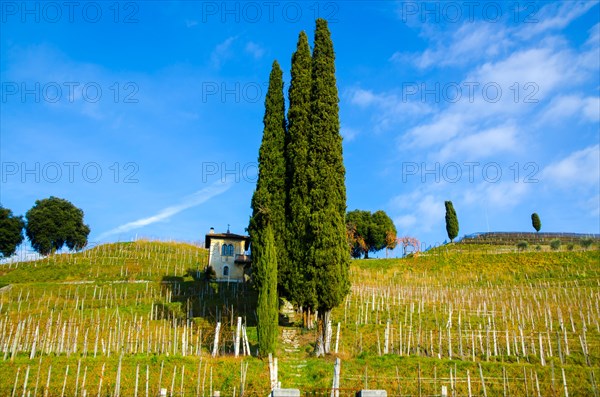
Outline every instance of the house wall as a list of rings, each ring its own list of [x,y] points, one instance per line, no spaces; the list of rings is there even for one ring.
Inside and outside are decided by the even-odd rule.
[[[215,271],[217,276],[217,280],[224,281],[243,281],[244,277],[244,268],[243,264],[235,264],[234,262],[236,254],[244,254],[244,241],[238,240],[231,240],[220,238],[215,238],[211,238],[211,243],[209,255],[209,265],[211,265]],[[231,244],[234,248],[233,256],[222,256],[222,244]],[[224,275],[225,266],[229,267],[229,276]]]

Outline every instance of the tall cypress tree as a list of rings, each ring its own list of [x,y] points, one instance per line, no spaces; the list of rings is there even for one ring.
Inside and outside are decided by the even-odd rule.
[[[285,142],[286,127],[282,72],[278,62],[274,60],[270,74],[269,85],[265,101],[264,127],[258,162],[258,177],[256,189],[252,198],[252,215],[249,226],[256,284],[259,292],[258,327],[262,336],[259,340],[259,351],[263,354],[273,351],[276,341],[277,333],[271,331],[273,322],[277,326],[278,315],[277,280],[277,264],[285,262],[286,253],[284,244],[285,228]]]
[[[310,99],[312,78],[311,73],[311,55],[307,35],[303,30],[299,35],[296,51],[292,56],[291,71],[291,82],[288,94],[289,99],[288,120],[288,139],[286,149],[287,177],[287,221],[288,231],[287,238],[288,266],[279,273],[284,294],[296,306],[315,308],[317,303],[313,293],[306,293],[314,290],[314,276],[308,273],[306,268],[308,239],[308,224],[310,213],[307,169],[308,165],[308,139],[310,132]]]
[[[532,223],[532,225],[536,231],[538,233],[541,228],[541,221],[539,215],[536,213],[532,213],[531,217]]]
[[[459,230],[459,226],[458,222],[457,215],[454,209],[451,201],[445,201],[445,206],[446,212],[445,217],[447,234],[451,241],[451,242],[457,237]]]
[[[259,234],[257,239],[253,241],[253,256],[255,276],[255,281],[258,286],[257,319],[258,319],[257,330],[259,349],[259,353],[262,357],[275,352],[278,330],[278,305],[277,282],[277,256],[275,246],[275,242],[271,225],[267,224],[266,228]]]
[[[310,223],[310,244],[307,273],[314,275],[315,285],[313,298],[317,300],[319,336],[315,351],[317,355],[328,353],[329,347],[326,342],[327,327],[332,309],[341,303],[349,291],[350,285],[348,277],[349,253],[347,248],[345,220],[346,207],[345,170],[343,162],[342,139],[340,132],[338,97],[335,74],[335,55],[327,23],[324,19],[317,19],[312,60],[311,110],[310,114],[311,134],[309,140],[309,165],[308,169],[310,193],[311,214]]]

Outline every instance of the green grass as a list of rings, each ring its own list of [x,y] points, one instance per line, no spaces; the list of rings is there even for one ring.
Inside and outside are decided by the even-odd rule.
[[[318,360],[311,355],[316,332],[293,326],[280,326],[280,334],[293,332],[297,347],[281,340],[278,346],[279,378],[283,387],[295,387],[305,391],[331,388],[335,356],[342,359],[341,388],[354,390],[365,387],[386,389],[389,395],[439,395],[442,385],[450,386],[450,374],[460,395],[467,395],[467,372],[471,380],[473,395],[482,395],[479,364],[483,372],[488,395],[501,395],[506,387],[510,395],[536,395],[538,383],[541,395],[564,395],[562,373],[564,369],[570,395],[593,395],[592,373],[597,386],[600,373],[600,251],[594,250],[523,252],[490,250],[488,246],[452,244],[404,259],[352,260],[350,272],[353,288],[345,303],[332,311],[333,334],[332,350],[336,340],[336,324],[340,323],[339,352]],[[176,374],[174,391],[179,392],[183,367],[185,371],[183,389],[186,395],[209,395],[212,374],[212,388],[225,395],[240,394],[240,367],[247,364],[246,395],[267,395],[269,387],[268,362],[256,357],[232,357],[236,317],[243,317],[253,355],[256,351],[255,305],[257,293],[249,286],[207,283],[196,277],[206,264],[206,250],[192,245],[173,243],[138,242],[105,245],[77,254],[58,255],[43,260],[0,267],[0,286],[12,285],[0,293],[0,395],[11,395],[17,378],[17,395],[22,395],[25,375],[29,370],[27,390],[42,396],[51,365],[50,395],[61,395],[68,365],[66,395],[73,395],[76,385],[80,389],[85,371],[87,395],[97,395],[103,366],[102,395],[113,396],[121,357],[121,395],[132,395],[139,365],[139,396],[145,395],[145,376],[148,367],[150,395],[156,395],[159,387],[171,388],[174,370]],[[219,357],[211,358],[216,321],[222,322]],[[40,335],[34,359],[29,358],[36,327]],[[386,329],[389,320],[391,335],[388,354],[383,354]],[[583,351],[581,339],[587,340],[588,354]],[[541,364],[540,335],[545,363]],[[570,353],[565,353],[565,337]]]

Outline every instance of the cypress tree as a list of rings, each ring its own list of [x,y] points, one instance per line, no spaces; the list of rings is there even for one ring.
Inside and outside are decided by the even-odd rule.
[[[308,139],[310,131],[310,119],[311,65],[312,60],[307,35],[303,30],[299,35],[296,51],[292,56],[291,69],[291,82],[288,94],[289,101],[288,118],[288,130],[286,152],[287,176],[287,208],[286,212],[288,229],[287,238],[288,265],[279,272],[282,286],[281,290],[290,301],[297,306],[315,308],[317,303],[313,295],[304,291],[314,291],[314,280],[313,275],[308,273],[306,266],[308,239],[308,224],[310,213],[307,169],[308,165]]]
[[[459,230],[459,226],[458,222],[457,215],[454,209],[451,201],[445,201],[445,206],[446,212],[445,217],[447,234],[451,241],[451,242],[457,237]]]
[[[255,276],[255,281],[258,286],[257,319],[258,319],[257,328],[259,353],[262,357],[275,352],[278,331],[278,305],[277,282],[277,256],[275,246],[275,242],[271,225],[267,224],[266,228],[260,233],[258,239],[253,241],[253,256]]]
[[[343,162],[342,139],[340,132],[338,97],[335,75],[335,55],[327,23],[324,19],[317,19],[316,25],[312,63],[311,110],[310,114],[311,134],[309,140],[309,166],[307,170],[309,178],[311,214],[310,221],[310,245],[307,272],[315,276],[314,290],[306,292],[311,294],[309,298],[317,301],[319,336],[315,349],[317,356],[328,352],[328,346],[326,342],[327,327],[332,309],[341,303],[349,291],[350,285],[348,277],[349,253],[347,248],[345,219],[346,207],[345,170]]]
[[[254,266],[254,276],[259,293],[258,326],[262,333],[259,342],[259,350],[262,355],[273,351],[277,334],[271,330],[274,321],[276,329],[278,308],[277,287],[277,265],[285,263],[286,252],[284,244],[285,230],[285,157],[284,153],[286,128],[282,73],[279,63],[274,60],[270,74],[269,85],[265,101],[264,127],[258,162],[258,177],[256,189],[252,198],[252,215],[249,226]]]
[[[531,215],[532,225],[536,231],[538,233],[541,228],[541,221],[538,214],[536,213],[534,213]]]

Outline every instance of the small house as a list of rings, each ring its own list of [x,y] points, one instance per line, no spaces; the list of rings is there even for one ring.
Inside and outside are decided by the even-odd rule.
[[[205,246],[209,251],[209,265],[215,270],[217,281],[234,282],[244,282],[245,269],[251,265],[251,258],[248,251],[250,240],[249,236],[235,234],[230,232],[228,227],[227,233],[216,233],[212,227],[205,238]]]

